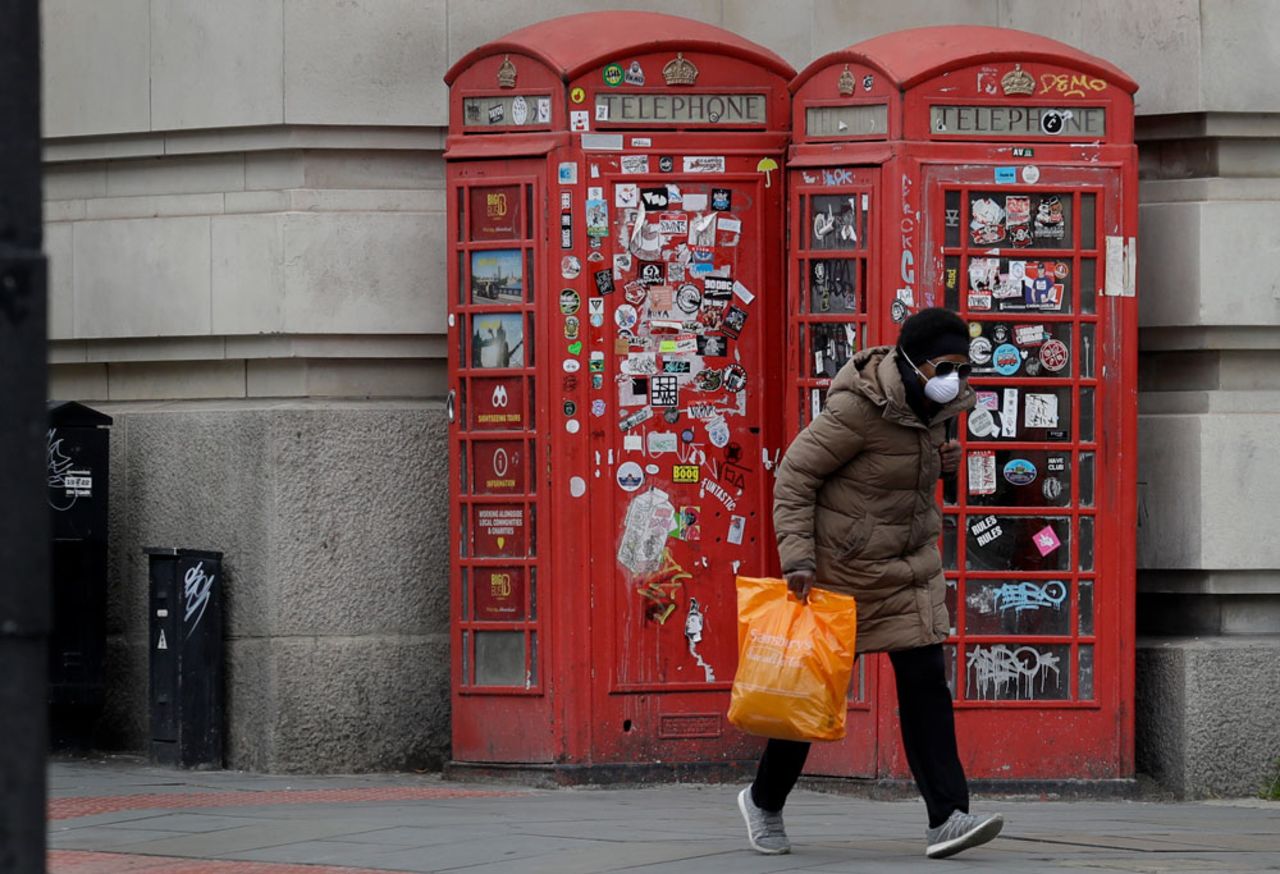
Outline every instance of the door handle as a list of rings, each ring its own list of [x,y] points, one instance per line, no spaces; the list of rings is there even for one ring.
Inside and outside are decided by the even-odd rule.
[[[446,404],[446,412],[448,421],[450,425],[455,423],[456,415],[456,390],[451,389],[447,395]]]

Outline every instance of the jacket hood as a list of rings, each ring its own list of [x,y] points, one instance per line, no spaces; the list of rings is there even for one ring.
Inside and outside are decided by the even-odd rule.
[[[926,428],[906,401],[906,390],[897,366],[897,353],[894,346],[879,346],[865,349],[855,354],[836,375],[829,390],[829,394],[845,391],[863,395],[882,410],[884,418],[908,427]],[[975,407],[976,393],[967,381],[958,397],[940,409],[930,424],[939,424]]]

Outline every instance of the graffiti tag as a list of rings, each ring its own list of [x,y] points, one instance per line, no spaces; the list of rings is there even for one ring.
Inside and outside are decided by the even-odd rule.
[[[1000,643],[990,647],[976,646],[968,653],[966,664],[970,687],[977,691],[977,697],[1006,700],[1034,700],[1038,692],[1043,694],[1051,672],[1056,686],[1059,673],[1060,657],[1051,652],[1042,652],[1028,645],[1014,649]]]

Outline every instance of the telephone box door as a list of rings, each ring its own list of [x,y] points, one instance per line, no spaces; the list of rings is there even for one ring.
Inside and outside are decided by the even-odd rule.
[[[879,167],[807,168],[790,169],[790,248],[788,260],[788,356],[787,417],[788,435],[793,437],[820,413],[833,377],[856,352],[874,343],[869,334],[879,317],[880,303],[871,291],[878,287],[879,265],[876,256],[880,232],[874,217],[880,208],[880,171]],[[846,738],[838,743],[814,744],[806,764],[806,773],[850,777],[875,777],[878,725],[874,706],[877,696],[880,655],[858,657],[849,694]]]
[[[760,743],[727,726],[724,716],[737,658],[735,574],[766,575],[776,564],[770,520],[770,475],[761,461],[781,443],[779,395],[783,378],[774,356],[782,343],[783,305],[776,278],[781,275],[783,179],[758,170],[760,151],[747,156],[647,158],[649,173],[615,155],[588,155],[601,174],[589,182],[588,232],[598,240],[603,259],[590,264],[595,289],[587,309],[604,326],[589,351],[593,396],[590,422],[596,479],[591,488],[592,585],[593,755],[625,761],[703,762],[752,759]]]
[[[1123,655],[1130,638],[1122,537],[1106,528],[1130,524],[1123,487],[1131,460],[1133,386],[1123,378],[1127,328],[1132,325],[1132,299],[1102,293],[1120,287],[1123,248],[1122,169],[1026,165],[1015,180],[997,180],[991,165],[924,166],[925,251],[942,253],[925,266],[923,288],[943,288],[944,304],[969,321],[977,407],[959,427],[965,459],[953,488],[944,489],[944,556],[955,635],[946,650],[966,770],[973,776],[1007,779],[1058,777],[1111,778],[1125,774],[1132,754],[1122,747],[1132,668]],[[897,736],[893,683],[881,683],[881,736]],[[882,744],[880,769],[883,774],[909,775],[899,744]]]
[[[455,162],[449,165],[449,223],[457,229],[448,263],[452,424],[449,441],[454,472],[450,485],[453,532],[453,757],[460,761],[552,762],[558,751],[557,721],[547,694],[547,612],[538,595],[548,558],[538,521],[549,516],[537,461],[546,452],[536,424],[545,420],[545,392],[538,379],[541,323],[535,306],[542,298],[544,220],[540,207],[546,196],[546,162],[540,159]]]

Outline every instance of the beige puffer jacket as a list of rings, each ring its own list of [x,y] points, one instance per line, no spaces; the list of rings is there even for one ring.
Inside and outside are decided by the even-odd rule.
[[[942,518],[934,496],[941,465],[939,449],[945,439],[944,422],[975,406],[975,392],[966,385],[960,396],[942,409],[927,429],[908,405],[893,346],[865,349],[848,362],[832,381],[824,410],[794,440],[779,466],[774,491],[774,521],[783,571],[815,570],[817,586],[855,595],[858,613],[858,652],[873,652],[914,648],[944,641],[950,628],[945,603],[945,583],[938,546]]]

